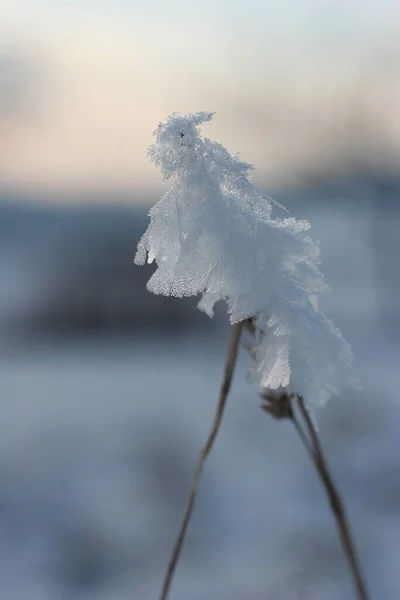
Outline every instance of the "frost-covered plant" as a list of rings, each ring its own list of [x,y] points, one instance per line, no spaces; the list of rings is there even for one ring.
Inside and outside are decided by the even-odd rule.
[[[173,178],[172,186],[150,212],[150,225],[140,241],[135,259],[136,264],[156,261],[157,268],[147,285],[150,292],[179,297],[202,294],[198,307],[212,317],[215,303],[221,300],[226,301],[232,324],[252,318],[255,324],[255,344],[252,350],[254,374],[258,376],[262,388],[275,389],[289,386],[304,397],[308,403],[322,403],[348,386],[356,386],[358,382],[352,369],[353,357],[350,347],[339,331],[318,307],[318,295],[329,289],[319,268],[320,248],[307,234],[310,225],[307,220],[273,217],[274,202],[260,191],[249,179],[249,170],[253,168],[237,155],[231,155],[222,145],[200,136],[199,125],[212,119],[212,113],[201,112],[183,117],[175,113],[155,131],[156,143],[149,148],[149,157],[161,170],[164,180]]]
[[[201,112],[184,116],[173,114],[155,130],[156,143],[149,148],[149,157],[161,170],[164,180],[172,178],[172,185],[150,212],[150,224],[139,243],[135,263],[156,262],[157,267],[147,286],[152,293],[180,297],[202,294],[198,307],[212,317],[217,301],[226,302],[232,329],[216,414],[207,440],[200,453],[189,498],[164,579],[161,600],[166,600],[188,527],[204,462],[211,450],[220,426],[234,371],[242,329],[247,328],[253,335],[249,350],[252,361],[252,373],[260,382],[265,410],[276,418],[290,418],[295,425],[325,487],[360,600],[368,598],[343,505],[332,479],[313,423],[305,404],[321,404],[346,387],[360,385],[352,367],[353,357],[350,347],[339,331],[318,307],[318,296],[329,289],[319,268],[320,248],[307,234],[309,221],[277,216],[272,213],[283,208],[261,192],[249,179],[250,165],[242,161],[239,155],[231,155],[222,145],[200,136],[199,125],[212,119],[212,113]]]

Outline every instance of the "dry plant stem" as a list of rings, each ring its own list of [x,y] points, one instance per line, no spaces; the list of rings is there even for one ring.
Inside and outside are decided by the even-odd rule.
[[[166,600],[167,598],[174,574],[183,546],[187,529],[192,513],[196,497],[198,485],[203,469],[204,463],[212,448],[220,427],[235,368],[243,324],[239,323],[232,326],[226,361],[225,363],[224,374],[219,396],[218,403],[212,426],[206,442],[199,455],[192,485],[186,507],[183,515],[179,532],[175,542],[164,578],[160,600]]]
[[[307,440],[294,414],[293,418],[295,425],[301,436],[302,440],[310,454],[326,490],[331,508],[336,520],[341,540],[346,557],[347,557],[357,593],[358,600],[368,600],[369,598],[354,544],[351,535],[349,524],[343,504],[328,468],[327,462],[322,449],[319,438],[312,421],[301,396],[296,396],[300,410],[308,431],[310,440]]]

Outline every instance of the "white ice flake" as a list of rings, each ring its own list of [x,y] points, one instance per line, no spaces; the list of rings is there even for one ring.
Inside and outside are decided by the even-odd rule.
[[[155,132],[156,143],[149,148],[148,156],[161,170],[163,179],[172,179],[171,187],[150,211],[150,224],[138,245],[135,262],[141,264],[155,261],[158,267],[146,286],[152,293],[181,297],[202,294],[198,307],[212,317],[215,303],[221,300],[226,301],[231,323],[254,317],[256,325],[256,341],[252,353],[255,360],[254,370],[262,386],[272,389],[290,385],[310,403],[322,403],[348,386],[357,386],[358,381],[352,370],[353,356],[349,345],[332,323],[318,308],[318,295],[329,289],[319,268],[320,247],[306,233],[310,226],[309,221],[272,217],[274,202],[257,188],[249,178],[250,165],[242,161],[239,155],[232,155],[221,145],[201,136],[199,130],[201,123],[211,120],[213,113],[202,112],[183,116],[173,113],[165,123],[160,123]]]

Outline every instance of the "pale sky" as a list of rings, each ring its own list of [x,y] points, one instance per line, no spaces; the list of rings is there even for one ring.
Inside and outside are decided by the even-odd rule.
[[[154,128],[172,112],[216,111],[215,121],[205,127],[204,133],[226,145],[231,152],[241,151],[244,159],[255,164],[257,178],[275,185],[301,177],[302,169],[316,161],[323,165],[322,147],[341,152],[340,144],[350,129],[361,130],[367,122],[373,136],[387,140],[395,161],[400,156],[400,132],[399,123],[400,77],[399,10],[397,1],[325,0],[245,0],[161,1],[18,0],[0,7],[0,186],[28,190],[108,187],[117,190],[159,188],[159,175],[145,158]]]

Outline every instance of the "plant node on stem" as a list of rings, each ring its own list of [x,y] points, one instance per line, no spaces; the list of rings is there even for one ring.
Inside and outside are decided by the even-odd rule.
[[[354,542],[351,535],[350,527],[342,499],[330,473],[317,432],[302,397],[297,394],[291,394],[286,391],[277,391],[265,390],[261,395],[263,400],[262,409],[278,419],[289,418],[293,422],[323,484],[328,497],[330,507],[334,516],[344,552],[348,562],[358,600],[369,600],[366,584],[363,577]],[[293,404],[296,399],[303,420],[304,426],[296,415]]]

